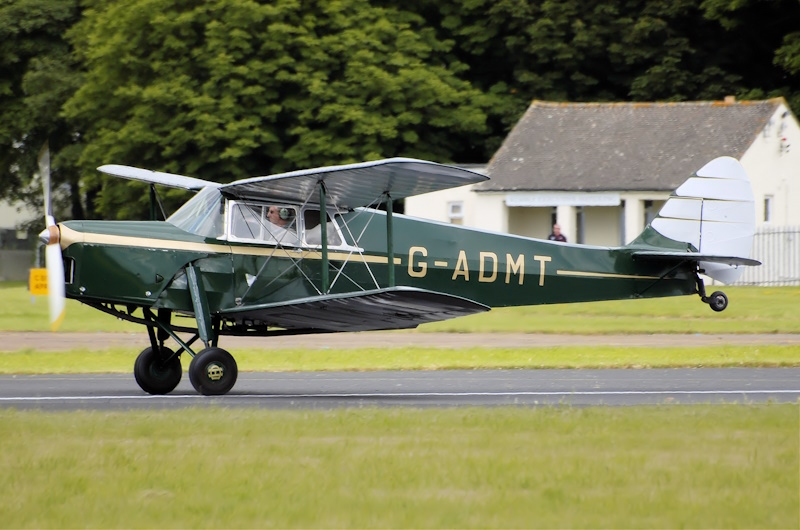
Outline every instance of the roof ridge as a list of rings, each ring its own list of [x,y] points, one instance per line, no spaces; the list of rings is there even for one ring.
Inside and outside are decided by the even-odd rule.
[[[761,104],[776,104],[785,103],[785,98],[781,97],[775,97],[763,100],[737,100],[733,101],[719,100],[682,101],[672,102],[667,101],[641,102],[636,101],[630,102],[565,102],[540,100],[534,99],[531,103],[531,107],[551,107],[555,108],[572,107],[585,107],[589,108],[604,107],[625,107],[640,108],[663,107],[694,106],[724,107],[735,106],[751,106]]]

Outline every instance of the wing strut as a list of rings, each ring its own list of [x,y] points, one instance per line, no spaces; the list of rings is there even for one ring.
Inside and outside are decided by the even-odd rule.
[[[328,265],[327,226],[326,192],[324,182],[321,178],[319,181],[320,201],[320,215],[322,262],[322,294],[328,294],[329,286]]]
[[[386,195],[387,199],[386,207],[387,217],[387,243],[388,287],[391,288],[395,287],[394,249],[393,242],[393,199],[387,191]]]
[[[197,275],[197,270],[193,264],[188,264],[185,269],[192,303],[194,308],[197,325],[198,333],[206,347],[216,344],[217,338],[212,325],[209,306],[205,291],[201,283],[201,278]]]

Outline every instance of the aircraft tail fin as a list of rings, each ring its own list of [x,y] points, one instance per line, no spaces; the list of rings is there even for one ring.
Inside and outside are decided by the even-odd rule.
[[[719,157],[705,165],[673,192],[657,216],[637,239],[627,246],[635,248],[634,257],[645,259],[693,260],[699,262],[699,267],[708,276],[726,284],[734,283],[743,273],[742,265],[759,265],[758,261],[750,259],[755,228],[755,211],[753,194],[747,174],[739,161],[730,157]]]

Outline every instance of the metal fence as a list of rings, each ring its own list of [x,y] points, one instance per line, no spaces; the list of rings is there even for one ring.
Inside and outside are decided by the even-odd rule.
[[[756,229],[751,256],[763,263],[759,267],[746,267],[742,276],[735,284],[740,285],[779,286],[790,285],[800,285],[800,226],[769,227],[763,226]]]
[[[28,279],[29,269],[34,266],[34,251],[24,250],[12,250],[0,249],[0,281],[25,281]]]

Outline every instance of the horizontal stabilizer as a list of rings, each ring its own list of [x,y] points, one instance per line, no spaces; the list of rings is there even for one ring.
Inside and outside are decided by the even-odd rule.
[[[669,261],[700,261],[727,264],[733,266],[741,265],[754,266],[761,265],[761,262],[753,259],[740,257],[730,256],[712,255],[693,252],[645,251],[637,251],[632,254],[634,258],[651,259],[659,259]]]
[[[444,320],[490,310],[488,306],[463,298],[442,293],[407,287],[396,287],[352,293],[320,296],[269,304],[239,307],[221,312],[223,316],[245,323],[251,322],[289,329],[303,329],[323,331],[362,331],[413,328],[420,324]]]

